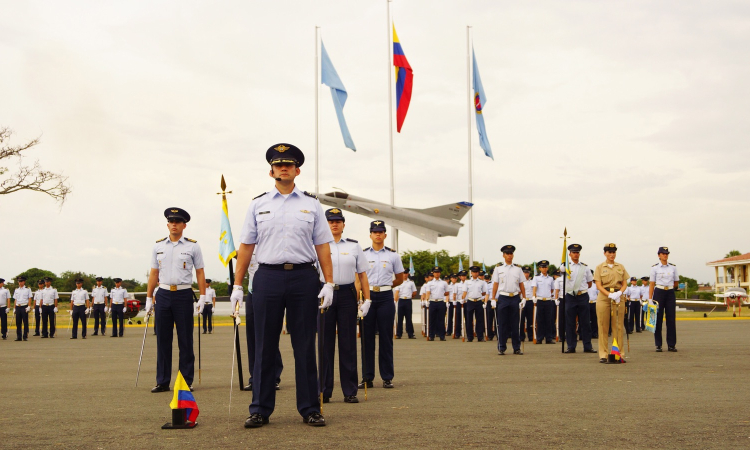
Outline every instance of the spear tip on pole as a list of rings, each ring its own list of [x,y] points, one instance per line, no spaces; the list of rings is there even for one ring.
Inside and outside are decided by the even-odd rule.
[[[221,190],[224,191],[226,190],[226,185],[225,180],[223,175],[222,173],[221,180]]]

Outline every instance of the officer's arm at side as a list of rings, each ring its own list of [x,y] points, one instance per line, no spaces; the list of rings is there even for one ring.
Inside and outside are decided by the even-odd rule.
[[[147,297],[153,298],[153,293],[158,281],[159,269],[151,268],[149,275],[148,283],[147,288]],[[107,307],[111,307],[111,305],[107,305]],[[110,302],[111,304],[111,299]]]
[[[206,290],[206,286],[204,268],[199,268],[201,269],[195,269],[196,273],[197,282],[199,287],[199,291],[201,296],[205,296]]]
[[[330,247],[329,243],[322,243],[324,244],[315,245],[315,249],[320,265],[326,283],[333,283],[333,278],[332,261],[330,251]]]
[[[254,250],[256,244],[247,244],[241,243],[237,253],[237,264],[234,284],[240,286],[242,285],[242,281],[246,275]],[[329,262],[330,260],[330,254],[329,256]]]

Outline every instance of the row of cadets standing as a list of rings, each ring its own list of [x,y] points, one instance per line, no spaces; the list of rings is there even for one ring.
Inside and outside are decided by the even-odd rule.
[[[403,332],[403,322],[405,321],[406,331],[409,339],[415,339],[412,315],[412,299],[417,292],[415,283],[410,276],[399,285],[394,288],[394,298],[397,303],[397,308],[398,312],[396,332],[396,339],[401,339]]]
[[[549,265],[548,260],[542,260],[536,265],[541,273],[535,275],[531,283],[532,289],[532,299],[536,307],[537,339],[537,344],[541,344],[545,342],[549,344],[555,344],[555,317],[557,300],[553,297],[556,280],[552,277],[548,275]]]
[[[439,266],[435,266],[432,271],[433,275],[433,279],[427,285],[425,292],[429,300],[428,319],[429,327],[428,341],[433,341],[436,336],[440,338],[441,341],[445,341],[446,331],[445,321],[447,305],[449,302],[449,286],[441,277],[442,270]]]
[[[358,403],[357,394],[358,387],[357,354],[357,329],[358,294],[354,280],[358,278],[365,301],[371,301],[371,295],[366,272],[369,266],[362,249],[356,240],[341,238],[345,225],[345,219],[340,209],[332,208],[324,211],[333,239],[330,244],[334,287],[332,304],[323,315],[324,325],[324,358],[325,366],[323,370],[323,402],[327,404],[332,396],[334,381],[334,369],[336,338],[338,338],[339,352],[339,377],[345,403]]]
[[[577,344],[576,324],[578,325],[584,353],[596,353],[591,344],[591,333],[588,289],[592,286],[593,277],[591,271],[584,263],[580,262],[580,253],[583,247],[579,244],[572,244],[567,247],[569,254],[568,262],[561,265],[561,271],[562,277],[568,276],[564,292],[566,347],[565,353],[575,353]]]
[[[478,341],[483,343],[485,334],[484,311],[485,301],[487,297],[487,283],[479,277],[480,268],[477,266],[470,266],[471,278],[463,282],[464,286],[461,302],[465,302],[465,327],[467,340],[472,343],[475,333]]]
[[[497,313],[498,347],[498,355],[504,355],[507,348],[507,340],[510,335],[512,341],[513,353],[517,355],[522,355],[519,331],[519,312],[525,305],[523,280],[525,279],[521,268],[513,263],[515,249],[514,245],[505,245],[501,249],[505,263],[495,267],[492,278],[493,283],[492,298],[492,306],[496,308]]]

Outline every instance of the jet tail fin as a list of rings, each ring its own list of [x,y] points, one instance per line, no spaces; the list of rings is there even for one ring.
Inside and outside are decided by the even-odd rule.
[[[452,203],[435,207],[422,209],[412,209],[431,216],[441,218],[453,220],[460,220],[471,208],[474,204],[467,202],[460,202],[456,203]]]

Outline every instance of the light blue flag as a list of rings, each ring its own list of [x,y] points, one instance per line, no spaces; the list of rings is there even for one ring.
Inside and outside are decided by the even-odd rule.
[[[463,267],[462,260],[463,259],[459,258],[459,264],[458,271],[460,272],[464,270]]]
[[[226,268],[230,260],[236,256],[236,250],[234,245],[230,223],[229,223],[227,202],[225,197],[223,195],[222,202],[222,207],[220,233],[219,258]]]
[[[535,261],[533,264],[533,276],[536,276],[537,274],[537,264]]]
[[[346,147],[356,151],[356,148],[351,137],[350,133],[343,114],[343,109],[347,99],[347,92],[332,63],[321,40],[321,83],[330,87],[334,105],[344,141]]]
[[[416,275],[415,274],[415,269],[414,269],[412,256],[410,256],[409,273],[412,276]]]
[[[486,273],[487,272],[484,262],[482,264],[482,271]]]
[[[483,108],[487,101],[481,80],[478,68],[476,57],[472,47],[473,67],[473,77],[474,103],[476,115],[476,124],[479,136],[480,145],[487,156],[494,160],[490,144],[488,140],[485,125],[483,114]]]
[[[438,263],[437,256],[435,256],[435,261],[434,266],[437,267],[438,267]]]

